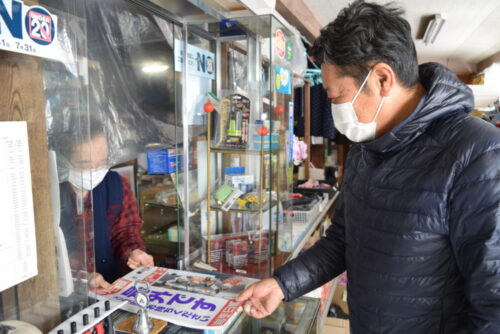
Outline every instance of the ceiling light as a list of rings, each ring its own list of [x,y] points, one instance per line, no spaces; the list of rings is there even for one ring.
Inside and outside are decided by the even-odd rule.
[[[169,69],[169,66],[164,64],[150,64],[142,67],[142,71],[145,73],[156,73],[163,72]]]
[[[423,38],[425,45],[432,44],[436,39],[445,21],[442,16],[441,14],[436,14],[429,22],[426,28]]]

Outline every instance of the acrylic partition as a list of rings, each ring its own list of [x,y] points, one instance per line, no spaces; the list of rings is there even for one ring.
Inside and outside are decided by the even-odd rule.
[[[261,278],[270,275],[275,267],[283,262],[291,248],[292,232],[290,219],[282,213],[291,195],[291,137],[293,133],[289,110],[293,111],[291,62],[293,57],[291,49],[291,33],[272,16],[254,16],[223,21],[186,24],[183,28],[183,40],[178,42],[187,53],[187,61],[179,64],[183,82],[183,158],[185,169],[179,179],[183,205],[189,208],[183,215],[184,247],[184,267],[199,270],[215,270],[219,272]]]
[[[155,169],[147,161],[148,156],[155,157],[155,152],[177,147],[181,126],[175,107],[178,93],[174,65],[174,34],[181,36],[181,31],[162,13],[126,0],[109,0],[67,1],[45,0],[36,3],[58,18],[55,34],[60,55],[54,60],[0,50],[0,76],[4,84],[0,100],[0,121],[27,120],[28,128],[36,238],[37,270],[36,276],[0,292],[0,320],[21,320],[31,323],[45,333],[92,302],[89,295],[94,279],[107,264],[105,260],[99,260],[99,247],[93,247],[103,235],[94,231],[94,224],[105,222],[109,202],[102,202],[102,189],[109,178],[111,168],[119,173],[117,186],[110,186],[108,199],[119,207],[127,195],[127,214],[133,217],[122,232],[113,235],[123,243],[128,241],[128,233],[134,233],[145,241],[146,251],[154,256],[156,265],[165,265],[166,257],[177,258],[181,242],[162,242],[168,226],[177,226],[176,170]],[[164,190],[174,191],[174,203],[170,205],[168,215],[157,215],[150,203],[163,198],[155,195]],[[123,254],[112,253],[120,268],[113,273],[120,276],[127,272],[126,264],[120,263]],[[2,276],[5,262],[0,261]],[[112,248],[121,248],[112,240]]]
[[[89,96],[90,114],[105,129],[109,144],[108,167],[117,172],[128,181],[133,191],[137,208],[132,221],[139,219],[144,222],[140,232],[147,252],[154,257],[155,265],[175,267],[181,244],[178,240],[176,227],[178,218],[176,186],[177,156],[177,144],[182,142],[180,135],[183,127],[175,112],[178,96],[174,58],[175,40],[180,38],[181,31],[162,11],[155,11],[146,6],[140,6],[130,1],[121,0],[99,1],[87,1],[88,16],[92,15],[92,24],[88,29],[89,71],[90,88]]]
[[[24,245],[21,236],[31,234],[29,224],[19,224],[20,212],[15,209],[20,202],[14,201],[7,212],[1,213],[8,218],[2,221],[3,232],[12,243],[0,243],[2,283],[12,278],[17,285],[2,285],[0,293],[0,321],[18,320],[30,323],[45,333],[75,310],[87,304],[88,277],[93,273],[88,256],[94,251],[88,248],[82,231],[92,232],[92,210],[86,198],[86,191],[69,185],[69,162],[77,164],[89,159],[89,151],[82,150],[81,143],[89,142],[87,93],[88,75],[86,65],[79,62],[86,59],[86,15],[84,7],[77,1],[58,2],[41,0],[36,2],[12,3],[12,9],[23,7],[30,16],[31,27],[30,38],[43,41],[31,46],[27,38],[13,45],[22,45],[25,54],[9,51],[0,51],[0,78],[2,82],[0,97],[0,121],[26,121],[27,125],[33,203],[35,239]],[[75,169],[71,175],[71,182],[82,185],[86,176]],[[44,20],[52,23],[51,27],[41,26],[42,31],[37,30],[36,13],[43,15]],[[34,258],[36,264],[34,276],[28,274],[27,258]],[[16,223],[9,233],[9,215]],[[8,33],[2,29],[2,40],[7,44]],[[21,281],[13,279],[23,272],[27,274]],[[20,181],[15,177],[5,181],[14,182]],[[48,44],[51,50],[44,53]],[[24,195],[18,200],[25,201]],[[74,224],[77,220],[79,229]],[[71,221],[65,222],[68,217]]]

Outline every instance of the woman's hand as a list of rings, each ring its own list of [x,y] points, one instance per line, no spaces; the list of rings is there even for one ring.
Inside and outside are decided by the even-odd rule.
[[[88,280],[90,289],[109,289],[111,286],[111,284],[105,280],[101,274],[94,272],[89,275]]]
[[[154,264],[153,257],[145,252],[139,249],[133,249],[135,250],[131,251],[128,257],[127,264],[129,268],[134,269],[135,269],[142,266],[145,267],[149,267],[154,266]]]

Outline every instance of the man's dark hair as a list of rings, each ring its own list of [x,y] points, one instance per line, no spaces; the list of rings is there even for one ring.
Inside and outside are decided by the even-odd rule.
[[[374,3],[367,3],[362,0],[358,0],[341,10],[337,18],[322,29],[319,37],[315,41],[310,54],[321,64],[328,63],[339,66],[339,75],[353,77],[360,85],[373,65],[380,62],[386,63],[392,68],[401,84],[409,89],[418,82],[418,68],[416,52],[412,39],[410,25],[402,16],[405,12],[391,3],[382,6]]]

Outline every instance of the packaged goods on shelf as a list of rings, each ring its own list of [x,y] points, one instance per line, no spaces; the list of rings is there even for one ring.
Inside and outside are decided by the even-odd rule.
[[[248,142],[250,111],[250,99],[240,94],[232,94],[229,96],[220,100],[213,94],[209,94],[209,99],[214,105],[216,109],[216,113],[217,117],[215,131],[215,146],[221,148],[227,148],[246,149]]]
[[[210,263],[225,262],[233,266],[243,266],[248,265],[248,257],[252,264],[259,260],[268,259],[262,254],[267,254],[268,246],[268,242],[264,241],[269,239],[269,232],[267,231],[262,232],[262,239],[261,254],[258,254],[259,232],[257,231],[249,231],[245,232],[214,235],[210,235]],[[207,263],[207,241],[206,236],[203,237],[202,258]],[[236,256],[238,256],[244,252],[245,248],[244,249],[246,243],[246,249],[245,256],[246,260],[242,260],[240,257],[234,258],[236,252]],[[242,265],[243,261],[247,261],[244,265]],[[257,250],[253,248],[257,246]]]
[[[311,200],[306,202],[307,198],[306,197],[298,199],[291,200],[291,205],[285,205],[286,209],[284,210],[284,214],[291,216],[291,221],[298,223],[309,223],[313,221],[320,213],[321,209],[321,205],[323,204],[323,199],[315,195],[311,196]]]
[[[248,240],[238,239],[234,239],[226,241],[226,257],[225,259],[228,264],[230,268],[240,268],[245,267],[248,263],[248,255],[249,245]]]
[[[267,258],[269,250],[269,239],[267,238],[261,238],[263,239],[258,239],[253,241],[249,246],[248,261],[251,264],[256,264],[264,262],[268,259]]]
[[[182,155],[177,154],[177,147],[169,147],[159,144],[151,144],[146,147],[147,167],[149,174],[167,174],[174,173],[178,171],[182,171]]]

